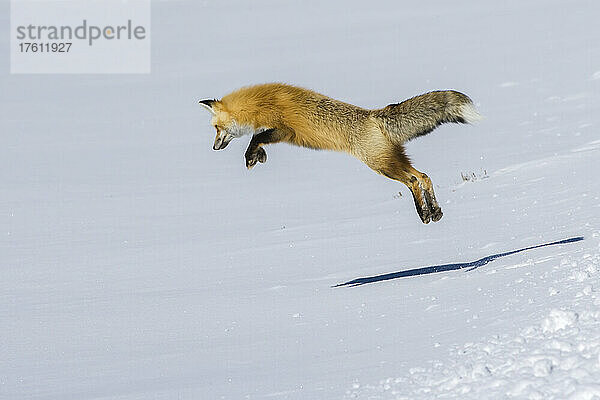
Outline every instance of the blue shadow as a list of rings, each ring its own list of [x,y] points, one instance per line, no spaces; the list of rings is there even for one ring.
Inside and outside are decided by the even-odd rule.
[[[355,279],[344,283],[338,284],[332,287],[353,286],[358,286],[371,283],[406,277],[430,274],[449,271],[469,268],[469,271],[485,265],[498,258],[503,257],[525,251],[547,246],[571,243],[580,241],[585,238],[581,236],[533,246],[507,252],[487,256],[475,261],[462,263],[457,263],[440,265],[425,267],[414,269]]]

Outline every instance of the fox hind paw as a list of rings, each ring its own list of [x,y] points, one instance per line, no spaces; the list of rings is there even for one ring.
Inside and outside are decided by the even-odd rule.
[[[439,221],[442,217],[443,213],[440,207],[438,205],[437,207],[426,203],[424,208],[417,208],[417,211],[421,219],[424,224],[428,224],[430,222],[435,222]]]
[[[442,218],[443,214],[442,210],[438,206],[438,208],[433,210],[432,217],[433,218],[431,218],[433,222],[437,222],[438,221]]]
[[[426,208],[420,212],[419,215],[421,219],[424,224],[428,224],[431,221],[432,217],[432,216],[428,208]]]

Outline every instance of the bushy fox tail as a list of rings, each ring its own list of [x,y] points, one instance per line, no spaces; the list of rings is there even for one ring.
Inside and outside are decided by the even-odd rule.
[[[435,91],[414,97],[398,104],[391,104],[381,109],[372,111],[372,116],[378,120],[382,128],[393,141],[403,143],[429,133],[442,123],[450,122],[457,123],[472,123],[482,119],[481,115],[477,112],[470,98],[464,94],[456,91],[449,90],[447,91]]]

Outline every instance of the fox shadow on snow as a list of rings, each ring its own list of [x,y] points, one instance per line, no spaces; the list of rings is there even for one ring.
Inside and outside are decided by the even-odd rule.
[[[455,263],[431,266],[396,272],[366,277],[359,278],[343,283],[335,285],[332,287],[352,286],[356,286],[399,278],[436,273],[469,268],[469,271],[485,265],[496,259],[521,252],[547,246],[571,243],[583,240],[583,236],[579,236],[558,241],[532,246],[502,253],[495,254],[484,257],[475,261],[460,263]]]

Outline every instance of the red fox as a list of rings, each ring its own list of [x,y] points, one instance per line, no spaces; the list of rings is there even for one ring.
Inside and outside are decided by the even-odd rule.
[[[349,153],[363,162],[376,172],[394,180],[404,183],[411,191],[416,209],[423,223],[440,220],[443,214],[435,196],[431,180],[427,175],[414,169],[402,146],[407,141],[429,133],[442,123],[471,123],[481,118],[469,97],[457,91],[435,91],[414,97],[398,104],[391,104],[381,109],[369,110],[336,100],[310,90],[280,83],[270,83],[241,88],[225,96],[220,100],[212,99],[199,101],[213,114],[211,123],[216,130],[213,150],[223,150],[232,139],[247,135],[253,136],[245,153],[246,166],[249,170],[259,162],[264,163],[267,158],[263,145],[284,142],[308,148],[342,151]]]

